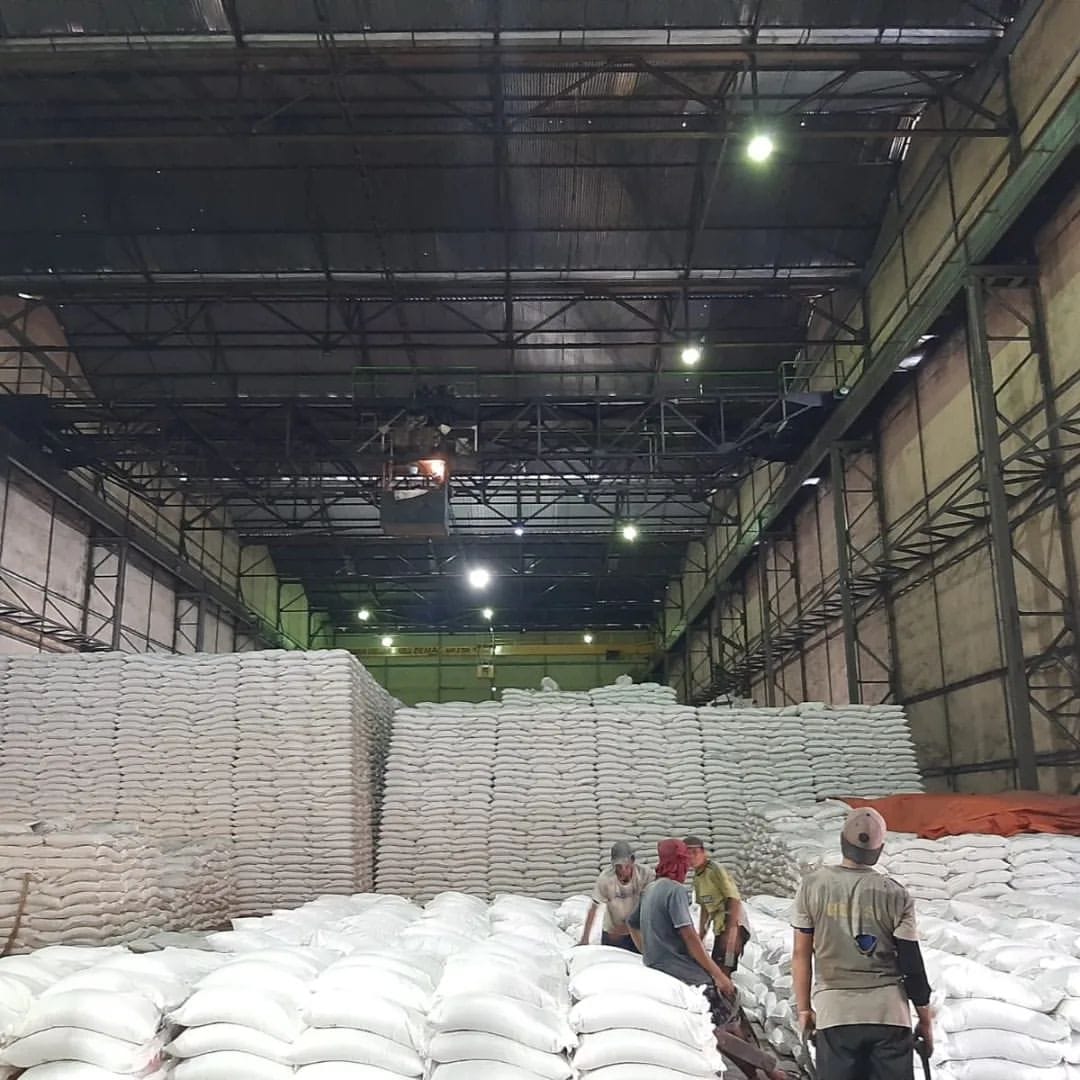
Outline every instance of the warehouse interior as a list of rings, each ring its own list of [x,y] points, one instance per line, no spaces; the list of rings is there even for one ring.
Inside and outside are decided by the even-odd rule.
[[[933,1074],[949,1080],[1066,1080],[1080,1073],[1080,57],[1078,0],[55,0],[0,0],[0,1026],[0,1080],[254,1080],[644,1080],[812,1075],[788,913],[806,873],[831,867],[851,807],[877,806],[890,829],[881,867],[916,899],[940,1025]],[[661,986],[604,946],[632,939],[598,882],[671,839],[716,860],[693,871],[700,931],[745,1023],[716,1039],[696,985]],[[725,866],[743,899],[715,916],[698,887],[708,866]],[[730,961],[736,915],[749,927],[738,968]]]
[[[583,689],[600,671],[583,650],[675,685],[688,703],[734,692],[777,706],[806,699],[905,703],[929,780],[948,790],[1073,789],[1078,740],[1077,576],[1073,519],[1076,201],[1074,8],[1068,3],[682,4],[679,14],[616,4],[256,4],[177,3],[140,18],[126,5],[15,5],[4,15],[3,360],[6,495],[1,559],[4,650],[95,649],[174,651],[346,646],[392,670],[438,639],[428,677],[401,669],[394,692],[416,702],[446,686],[475,699],[549,673]],[[475,644],[476,679],[435,670]],[[614,648],[631,634],[654,642],[652,661]],[[539,634],[524,665],[494,655]],[[464,583],[473,564],[494,575],[482,594]],[[757,133],[776,147],[763,163],[746,157]],[[386,522],[388,500],[419,517]]]

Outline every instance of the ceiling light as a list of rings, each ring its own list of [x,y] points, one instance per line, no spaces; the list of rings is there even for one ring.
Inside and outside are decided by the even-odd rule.
[[[590,633],[585,633],[583,636],[583,642],[588,645],[592,644],[594,640],[594,636]]]
[[[702,351],[700,347],[696,345],[690,344],[683,348],[681,354],[681,360],[684,365],[689,366],[694,366],[698,364],[702,357]]]
[[[389,648],[393,647],[394,643],[394,638],[388,635],[381,638],[381,644],[383,648]]]
[[[921,352],[915,352],[903,358],[899,363],[898,370],[905,371],[911,371],[918,367],[925,358],[925,353]]]
[[[634,524],[630,523],[623,526],[621,533],[623,539],[629,542],[635,541],[639,535],[639,530]]]
[[[468,571],[467,577],[468,583],[473,589],[482,590],[486,588],[491,582],[491,575],[490,571],[483,567],[474,567]]]
[[[524,527],[520,525],[514,527],[513,533],[517,537],[523,537],[525,532]]]
[[[774,152],[775,146],[773,139],[768,134],[760,133],[753,136],[747,144],[747,155],[750,160],[757,163],[762,163],[768,160]]]
[[[42,299],[40,295],[31,294],[20,290],[17,294],[18,298],[28,301],[37,301]]]
[[[365,607],[360,609],[358,613],[358,618],[363,622],[367,622],[371,618],[371,614],[370,610]]]
[[[492,608],[488,607],[483,609],[482,614],[483,618],[488,621],[491,622],[494,616],[494,612]]]
[[[812,476],[804,480],[802,486],[811,487],[818,486],[821,482],[821,477]]]

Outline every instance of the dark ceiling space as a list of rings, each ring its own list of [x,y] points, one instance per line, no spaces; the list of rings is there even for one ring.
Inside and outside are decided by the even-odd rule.
[[[137,5],[121,0],[0,0],[0,290],[49,307],[61,322],[83,373],[49,409],[49,431],[101,471],[156,498],[171,484],[204,508],[190,527],[206,528],[208,507],[224,509],[243,536],[269,545],[279,568],[351,627],[358,603],[378,606],[383,626],[461,629],[479,624],[477,596],[462,593],[462,568],[482,560],[497,576],[489,596],[502,624],[546,629],[649,626],[687,542],[707,525],[710,494],[735,482],[797,400],[800,362],[814,346],[813,324],[838,296],[855,297],[907,146],[943,130],[933,100],[965,101],[955,83],[989,54],[1016,6],[1011,0],[685,0],[473,0],[171,0]],[[393,539],[380,530],[379,502],[388,478],[423,489],[415,463],[426,455],[450,462],[449,536]],[[761,129],[774,136],[776,155],[762,166],[746,160],[746,141]],[[697,368],[679,363],[687,341],[704,350]],[[990,118],[963,137],[1002,137]],[[631,546],[618,533],[629,520],[642,532]]]

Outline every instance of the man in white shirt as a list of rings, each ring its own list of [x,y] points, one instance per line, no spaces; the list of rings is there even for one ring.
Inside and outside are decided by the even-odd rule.
[[[600,874],[593,889],[592,900],[579,944],[588,944],[599,906],[605,905],[602,939],[603,944],[638,952],[627,925],[627,918],[637,908],[644,888],[656,878],[653,870],[638,865],[631,844],[620,840],[611,847],[611,867]]]

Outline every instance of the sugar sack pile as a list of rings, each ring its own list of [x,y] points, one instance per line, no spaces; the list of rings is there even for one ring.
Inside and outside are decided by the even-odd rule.
[[[178,1080],[222,1080],[244,1076],[245,1080],[284,1080],[292,1075],[291,1047],[304,1030],[304,1011],[308,1000],[310,984],[318,970],[319,960],[303,949],[282,947],[239,955],[202,978],[186,1001],[170,1015],[171,1022],[184,1028],[168,1046],[168,1054],[180,1060],[174,1073]]]
[[[847,804],[832,799],[818,803],[772,799],[759,802],[755,808],[745,813],[742,819],[744,831],[732,860],[733,869],[745,892],[752,894],[794,895],[802,875],[821,865],[840,863],[839,835],[850,809]]]
[[[432,968],[421,956],[396,951],[358,951],[331,964],[314,979],[304,1013],[305,1028],[291,1048],[289,1058],[302,1077],[331,1079],[336,1074],[342,1077],[364,1075],[359,1069],[378,1070],[385,1080],[395,1077],[418,1077],[422,1072],[426,1038],[426,1016],[434,989]]]
[[[16,942],[20,951],[60,943],[100,944],[130,940],[166,926],[170,919],[162,876],[162,853],[137,826],[125,823],[90,824],[73,830],[64,822],[0,823],[0,941],[12,934],[19,911],[23,911]]]
[[[425,900],[446,887],[486,895],[490,892],[489,874],[491,859],[488,851],[498,704],[425,704],[401,710],[395,715],[380,828],[378,879],[378,891],[402,893]]]
[[[713,1076],[723,1071],[723,1063],[717,1051],[708,1005],[703,992],[660,972],[643,967],[639,957],[615,948],[584,945],[573,950],[570,957],[570,992],[574,1002],[569,1020],[580,1041],[572,1061],[582,1080],[663,1080]]]
[[[167,1074],[162,1052],[166,1040],[163,1011],[180,1003],[188,993],[191,981],[217,961],[212,955],[176,950],[140,955],[105,949],[57,952],[47,949],[22,959],[26,970],[54,959],[56,968],[67,972],[41,988],[0,1054],[0,1062],[27,1071],[21,1074],[34,1080],[77,1080],[81,1077],[162,1077]]]
[[[492,934],[449,956],[430,1013],[432,1080],[568,1080],[572,1073],[566,1054],[577,1042],[567,1022],[568,1003],[566,969],[562,956],[569,940],[555,925],[554,905],[519,897],[499,897],[487,912]]]
[[[531,893],[553,899],[590,887],[596,876],[603,842],[598,818],[597,783],[598,734],[596,713],[580,695],[551,692],[537,694],[529,710],[504,703],[497,716],[489,842],[491,862],[489,882],[492,893],[519,889],[525,881]]]
[[[805,1053],[798,1025],[792,988],[791,959],[792,930],[788,921],[790,913],[790,899],[756,895],[748,906],[754,933],[745,950],[739,967],[732,977],[739,991],[739,999],[748,1016],[762,1028],[771,1047],[779,1054],[803,1062]]]
[[[607,842],[627,838],[644,860],[649,858],[662,838],[703,829],[707,813],[700,730],[696,710],[677,705],[667,688],[644,684],[637,686],[618,686],[592,691],[599,748],[596,782],[601,832]]]
[[[98,654],[8,658],[0,667],[0,689],[5,707],[0,713],[0,777],[9,811],[31,821],[77,815],[80,822],[97,820],[134,822],[170,854],[198,843],[229,851],[233,903],[242,910],[263,910],[275,904],[296,904],[323,890],[370,888],[373,868],[373,785],[382,755],[377,734],[385,731],[395,702],[345,651],[299,653],[282,651],[193,656]],[[174,915],[174,925],[218,922],[220,897],[211,894],[197,923],[190,922],[201,888],[192,888],[184,910]],[[178,858],[195,875],[217,857],[188,852]],[[180,864],[167,869],[174,894]]]

